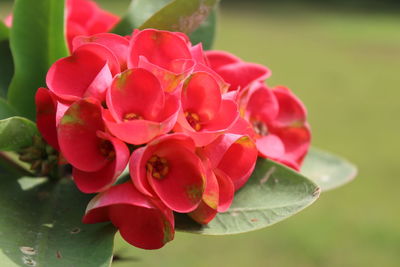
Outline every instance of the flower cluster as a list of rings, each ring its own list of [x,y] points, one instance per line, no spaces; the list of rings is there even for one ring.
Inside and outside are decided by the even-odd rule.
[[[174,237],[174,212],[185,213],[199,223],[207,224],[220,212],[226,211],[232,203],[235,191],[244,186],[253,171],[258,156],[267,157],[298,170],[307,150],[311,139],[304,106],[288,89],[281,87],[272,89],[263,84],[271,72],[264,66],[246,62],[228,53],[217,51],[204,52],[201,44],[192,45],[187,36],[181,33],[147,29],[140,31],[136,29],[132,36],[124,37],[108,33],[77,37],[72,41],[72,54],[54,63],[46,76],[47,88],[40,88],[36,93],[37,125],[45,140],[58,151],[72,167],[72,176],[78,188],[84,193],[99,193],[88,205],[83,221],[87,223],[110,221],[118,228],[123,238],[132,245],[147,249],[160,248]],[[131,180],[116,185],[117,179],[128,166]]]

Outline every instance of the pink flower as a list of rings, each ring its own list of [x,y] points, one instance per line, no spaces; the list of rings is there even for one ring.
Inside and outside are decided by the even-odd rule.
[[[243,95],[243,100],[244,116],[254,128],[254,136],[258,150],[261,156],[276,160],[297,170],[299,170],[302,162],[309,148],[311,136],[309,126],[306,120],[306,109],[302,103],[288,88],[280,87],[271,90],[262,84],[257,84]]]
[[[201,161],[195,152],[196,148],[194,142],[187,136],[183,134],[172,134],[162,136],[154,140],[147,145],[134,151],[131,157],[130,164],[130,173],[133,183],[140,192],[151,197],[158,197],[166,206],[175,211],[183,213],[193,211],[200,204],[205,187],[205,172]]]
[[[91,193],[103,191],[112,185],[125,168],[128,162],[130,154],[128,148],[123,142],[107,133],[102,118],[102,109],[97,100],[88,98],[77,101],[71,105],[62,118],[58,126],[58,140],[61,152],[66,159],[73,167],[73,178],[78,187],[82,192]]]
[[[162,247],[174,238],[174,219],[172,211],[156,199],[148,197],[142,194],[135,188],[131,182],[126,183],[114,186],[93,198],[88,205],[83,221],[85,223],[96,223],[110,221],[118,228],[122,237],[129,243],[134,246],[145,249],[157,249]]]
[[[172,130],[176,122],[180,106],[179,99],[175,96],[164,92],[157,77],[147,70],[140,68],[130,69],[115,77],[114,81],[108,91],[107,98],[107,106],[110,109],[104,112],[104,119],[107,126],[111,133],[121,140],[128,143],[136,145],[145,144],[161,134],[165,134]]]

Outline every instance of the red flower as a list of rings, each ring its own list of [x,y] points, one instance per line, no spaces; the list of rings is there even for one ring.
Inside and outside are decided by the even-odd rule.
[[[278,87],[274,89],[270,89],[261,84],[257,84],[247,92],[245,92],[242,100],[244,103],[244,116],[250,123],[253,127],[256,140],[256,145],[261,156],[276,160],[293,168],[299,170],[302,162],[309,148],[311,136],[309,126],[306,120],[306,109],[302,103],[289,89],[282,87]]]
[[[125,168],[129,159],[129,151],[126,145],[121,141],[105,132],[105,127],[101,116],[102,109],[99,103],[94,99],[82,99],[71,105],[62,118],[58,127],[58,139],[61,152],[66,159],[73,167],[73,177],[75,182],[80,190],[86,193],[91,193],[103,191],[112,185]]]
[[[206,72],[194,72],[185,82],[182,92],[182,108],[175,131],[181,131],[191,136],[195,141],[197,146],[203,146],[209,144],[233,125],[238,118],[238,113],[237,104],[232,99],[225,99],[221,93],[221,89],[213,76]]]
[[[156,199],[150,198],[142,194],[135,188],[131,182],[126,183],[114,186],[93,198],[88,205],[83,221],[85,223],[96,223],[110,221],[118,228],[122,237],[129,243],[134,246],[145,249],[157,249],[162,247],[174,238],[174,219],[172,211]]]
[[[200,204],[205,187],[205,172],[201,161],[195,152],[195,147],[194,143],[188,136],[181,134],[172,134],[162,136],[149,143],[146,147],[139,148],[133,152],[130,162],[130,173],[132,180],[139,191],[149,196],[157,197],[167,206],[175,211],[184,213],[192,211]]]
[[[150,141],[159,135],[167,133],[172,130],[176,122],[180,105],[179,100],[176,96],[164,93],[159,81],[152,73],[144,69],[138,68],[134,69],[130,69],[121,74],[116,76],[107,94],[107,105],[110,111],[105,111],[104,116],[105,123],[112,134],[127,143],[138,145],[144,144]]]

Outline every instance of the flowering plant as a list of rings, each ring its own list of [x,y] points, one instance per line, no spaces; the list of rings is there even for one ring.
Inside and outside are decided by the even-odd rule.
[[[30,237],[24,238],[25,245],[20,248],[23,263],[34,265],[39,261],[50,265],[71,263],[88,248],[101,251],[102,256],[91,263],[95,266],[110,260],[113,235],[117,229],[128,243],[143,249],[159,249],[174,238],[175,230],[211,234],[241,233],[268,226],[290,216],[314,202],[322,190],[338,186],[354,177],[355,169],[352,165],[332,155],[314,149],[309,151],[311,134],[304,105],[289,88],[281,86],[272,89],[266,82],[271,73],[267,67],[247,62],[225,51],[210,50],[214,32],[217,1],[175,0],[166,5],[161,1],[133,1],[127,15],[121,19],[103,10],[90,0],[66,0],[40,0],[37,6],[25,0],[16,0],[13,14],[1,26],[1,48],[10,60],[0,60],[0,66],[12,71],[1,73],[2,89],[7,98],[0,101],[0,146],[4,181],[1,188],[3,197],[7,202],[14,196],[9,189],[15,187],[16,179],[22,186],[14,208],[22,213],[13,219],[21,223],[26,206],[26,201],[40,203],[34,210],[33,224],[48,225],[51,238],[58,246],[53,255],[64,262],[54,263]],[[60,248],[65,227],[70,228],[70,234],[78,237]],[[18,226],[0,220],[0,228],[12,231]],[[90,240],[95,237],[101,238],[106,245],[94,245]],[[82,247],[82,252],[71,252],[75,243]],[[10,237],[6,237],[12,247],[18,244]],[[66,34],[62,31],[65,11]],[[146,5],[153,13],[142,13]],[[32,31],[27,32],[28,24],[33,24]],[[101,222],[111,222],[105,229]],[[55,218],[51,222],[42,220],[49,217]],[[18,262],[12,253],[8,257]]]

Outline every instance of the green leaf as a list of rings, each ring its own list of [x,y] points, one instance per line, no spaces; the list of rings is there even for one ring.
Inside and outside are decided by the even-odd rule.
[[[16,112],[4,99],[0,98],[0,120],[6,119],[8,118],[16,115]]]
[[[8,40],[9,36],[9,30],[7,26],[1,21],[0,22],[0,41],[7,40]]]
[[[211,235],[217,235],[234,234],[246,232],[266,227],[283,220],[293,215],[313,203],[319,197],[320,189],[314,183],[291,169],[269,160],[259,159],[257,163],[256,168],[246,185],[237,192],[233,203],[230,209],[226,212],[220,213],[207,225],[199,225],[185,215],[176,215],[176,229],[187,232]]]
[[[0,21],[0,97],[6,97],[7,95],[8,88],[12,78],[14,70],[14,66],[9,43],[9,31],[8,27],[6,27],[4,23]]]
[[[202,42],[204,51],[205,50],[209,50],[212,48],[214,41],[216,33],[217,15],[218,12],[217,9],[216,7],[210,14],[205,21],[201,24],[199,28],[191,34],[190,33],[190,38],[193,45],[197,44],[201,42]]]
[[[16,0],[14,5],[13,22],[13,26],[11,30],[10,41],[15,67],[15,74],[12,80],[8,93],[8,100],[22,115],[33,120],[35,117],[35,108],[34,97],[35,93],[38,88],[46,85],[45,80],[46,74],[50,66],[58,59],[68,55],[64,33],[64,0]]]
[[[70,178],[64,178],[57,182],[51,182],[44,178],[33,178],[24,176],[3,163],[0,167],[0,260],[1,266],[83,266],[87,267],[110,266],[112,255],[113,241],[115,232],[115,228],[110,224],[85,225],[80,222],[84,213],[86,205],[92,196],[79,192]]]
[[[112,31],[117,34],[124,35],[128,35],[132,34],[133,29],[137,28],[141,25],[153,15],[167,5],[172,0],[132,0],[127,13],[115,27]]]
[[[16,151],[22,148],[30,146],[33,142],[33,137],[38,134],[38,132],[35,123],[25,118],[21,117],[11,117],[11,118],[0,120],[0,151]]]
[[[219,1],[220,0],[174,0],[153,15],[139,27],[139,29],[152,28],[163,30],[176,31],[182,32],[189,34],[196,30],[207,17]]]
[[[309,178],[321,187],[322,191],[327,191],[336,188],[345,184],[349,182],[354,179],[357,174],[357,168],[352,164],[346,160],[339,157],[315,148],[312,148],[306,158],[303,164],[302,169],[302,174]]]

